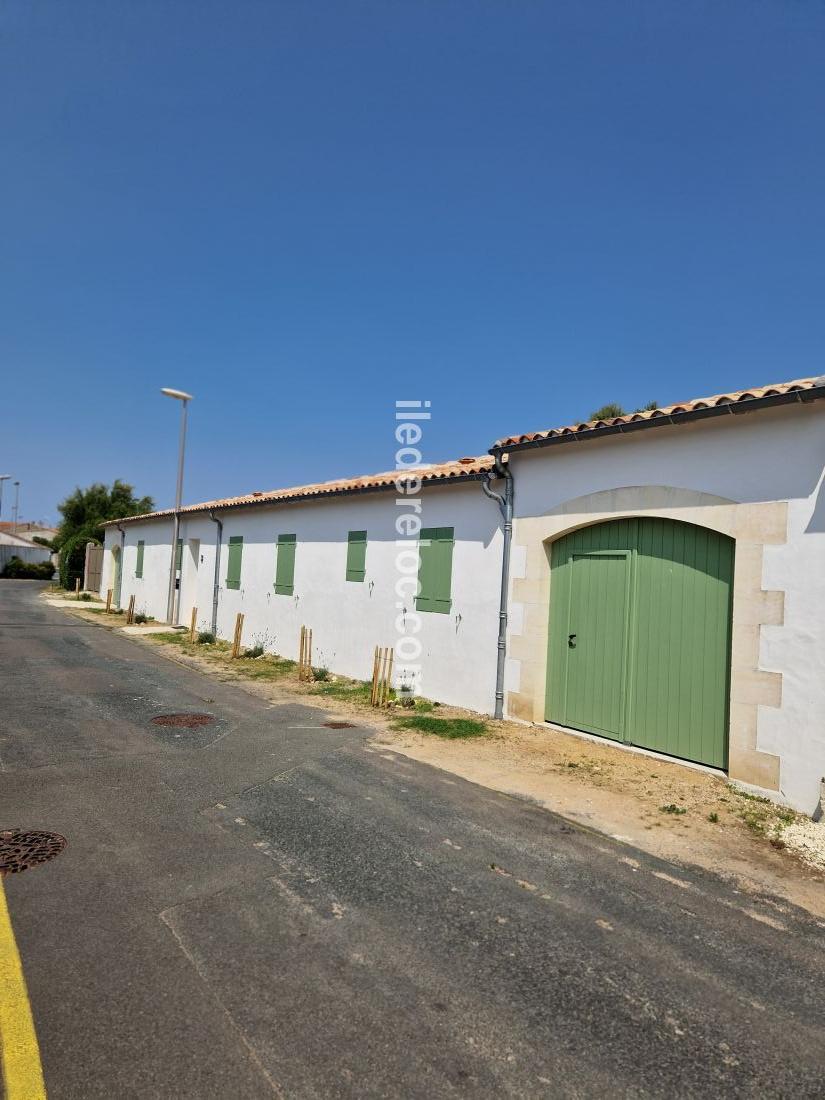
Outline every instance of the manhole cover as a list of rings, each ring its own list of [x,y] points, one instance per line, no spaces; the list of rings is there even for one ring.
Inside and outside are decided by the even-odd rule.
[[[354,724],[344,721],[330,721],[323,724],[326,728],[337,729],[356,728]]]
[[[207,714],[187,713],[176,713],[156,716],[151,721],[155,724],[167,727],[173,727],[196,728],[210,723],[214,720],[212,715]]]
[[[54,858],[66,847],[67,841],[62,835],[52,832],[33,830],[8,830],[0,833],[0,875],[18,873]]]

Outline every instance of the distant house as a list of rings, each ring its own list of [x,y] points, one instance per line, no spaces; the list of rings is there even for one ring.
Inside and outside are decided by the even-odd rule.
[[[0,524],[0,570],[13,557],[17,557],[26,562],[33,563],[48,562],[53,555],[48,548],[33,542],[31,538],[19,532],[15,534],[8,530],[6,524]],[[49,538],[53,536],[44,535],[43,537]]]
[[[57,535],[57,528],[47,526],[34,522],[19,522],[16,524],[12,521],[0,521],[0,533],[4,532],[31,540],[36,536],[51,540]]]
[[[559,726],[718,770],[762,793],[809,812],[816,806],[825,769],[825,409],[825,378],[811,378],[706,398],[603,421],[504,437],[483,457],[421,468],[419,561],[411,595],[398,596],[396,473],[219,500],[183,508],[176,564],[181,621],[197,606],[199,625],[231,637],[236,611],[245,614],[244,639],[295,658],[300,624],[313,627],[317,662],[346,675],[369,678],[374,645],[397,645],[415,614],[423,695],[490,713],[499,694],[506,715],[547,727]],[[107,524],[102,586],[163,619],[171,567],[171,511]],[[505,607],[500,609],[503,552],[509,531],[489,491],[501,494],[506,479],[515,489]],[[506,643],[503,676],[497,677],[499,642]],[[499,638],[500,610],[506,613],[506,637]]]

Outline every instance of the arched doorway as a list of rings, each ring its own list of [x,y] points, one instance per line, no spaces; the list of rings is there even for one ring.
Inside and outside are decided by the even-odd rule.
[[[729,677],[734,540],[725,535],[693,524],[658,518],[616,520],[581,528],[557,540],[552,546],[546,718],[550,721],[718,768],[727,767]]]
[[[117,545],[112,546],[112,580],[113,600],[114,606],[119,607],[121,600],[122,562],[121,548]]]

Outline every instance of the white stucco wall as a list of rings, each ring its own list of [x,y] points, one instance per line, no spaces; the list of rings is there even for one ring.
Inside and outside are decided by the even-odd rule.
[[[781,706],[759,706],[757,722],[757,748],[780,757],[780,798],[809,813],[816,806],[825,765],[825,488],[822,483],[825,464],[825,403],[820,402],[661,428],[581,443],[573,442],[510,456],[515,477],[516,543],[520,520],[544,516],[587,494],[635,486],[663,486],[696,491],[738,502],[788,501],[787,542],[765,547],[761,588],[784,592],[784,623],[761,628],[760,669],[782,674]],[[507,688],[518,691],[519,662],[510,657],[507,670]],[[511,629],[520,635],[523,608],[511,598]],[[524,575],[524,550],[515,547],[511,579]]]
[[[516,517],[511,571],[510,622],[505,692],[520,691],[519,645],[531,644],[525,628],[525,607],[515,596],[529,550],[520,536],[520,523],[563,511],[569,502],[605,491],[635,487],[665,487],[748,505],[787,503],[787,530],[764,537],[764,555],[757,562],[763,591],[784,594],[784,616],[773,626],[758,618],[759,671],[781,676],[781,697],[756,707],[756,749],[779,758],[779,799],[810,813],[816,806],[825,765],[825,493],[825,402],[775,409],[513,454]],[[221,512],[224,526],[220,570],[218,636],[231,639],[237,611],[245,613],[244,645],[260,644],[287,657],[297,658],[300,625],[313,628],[315,664],[360,679],[369,679],[374,646],[397,644],[396,569],[395,495],[391,492]],[[455,527],[452,608],[450,615],[421,614],[423,696],[490,713],[494,700],[501,538],[499,513],[474,481],[464,486],[430,487],[423,492],[423,525]],[[165,620],[172,521],[162,520],[127,525],[121,603],[135,593],[136,609]],[[184,572],[179,622],[188,623],[193,600],[198,609],[198,629],[210,628],[217,526],[200,514],[183,519]],[[274,593],[275,545],[280,532],[298,536],[293,597]],[[345,581],[348,530],[368,529],[365,583]],[[244,536],[241,589],[225,589],[229,537]],[[112,545],[121,538],[116,528],[107,528],[102,591],[112,586]],[[137,539],[145,540],[144,578],[134,578]],[[192,579],[188,540],[199,540],[197,577]],[[736,568],[744,568],[744,551]]]
[[[218,617],[218,636],[231,639],[237,612],[245,613],[243,645],[263,644],[267,650],[296,659],[301,624],[313,629],[313,663],[354,678],[370,679],[374,646],[396,646],[400,637],[395,618],[415,608],[410,598],[396,608],[397,515],[409,511],[396,505],[394,491],[291,504],[222,511],[223,530]],[[478,481],[459,486],[434,486],[421,491],[423,526],[455,528],[451,614],[421,613],[421,694],[428,698],[491,713],[494,701],[501,546],[500,515],[495,505],[484,496]],[[137,610],[165,620],[172,522],[160,520],[127,524],[121,602],[125,606],[133,592]],[[182,519],[180,536],[184,541],[184,572],[179,622],[188,624],[192,605],[187,598],[192,580],[185,575],[189,539],[200,539],[196,600],[198,629],[210,628],[217,525],[200,515]],[[293,596],[276,595],[274,587],[277,536],[286,533],[297,535]],[[347,532],[364,529],[368,532],[365,582],[346,582]],[[244,540],[240,590],[226,589],[229,538],[240,534]],[[106,534],[102,592],[112,586],[112,545],[120,539],[118,530],[110,527]],[[134,578],[138,539],[145,540],[143,579]]]

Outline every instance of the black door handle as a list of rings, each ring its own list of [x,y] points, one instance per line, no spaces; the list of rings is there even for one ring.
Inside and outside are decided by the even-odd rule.
[[[575,649],[577,640],[577,634],[573,633],[568,636],[568,646]]]

